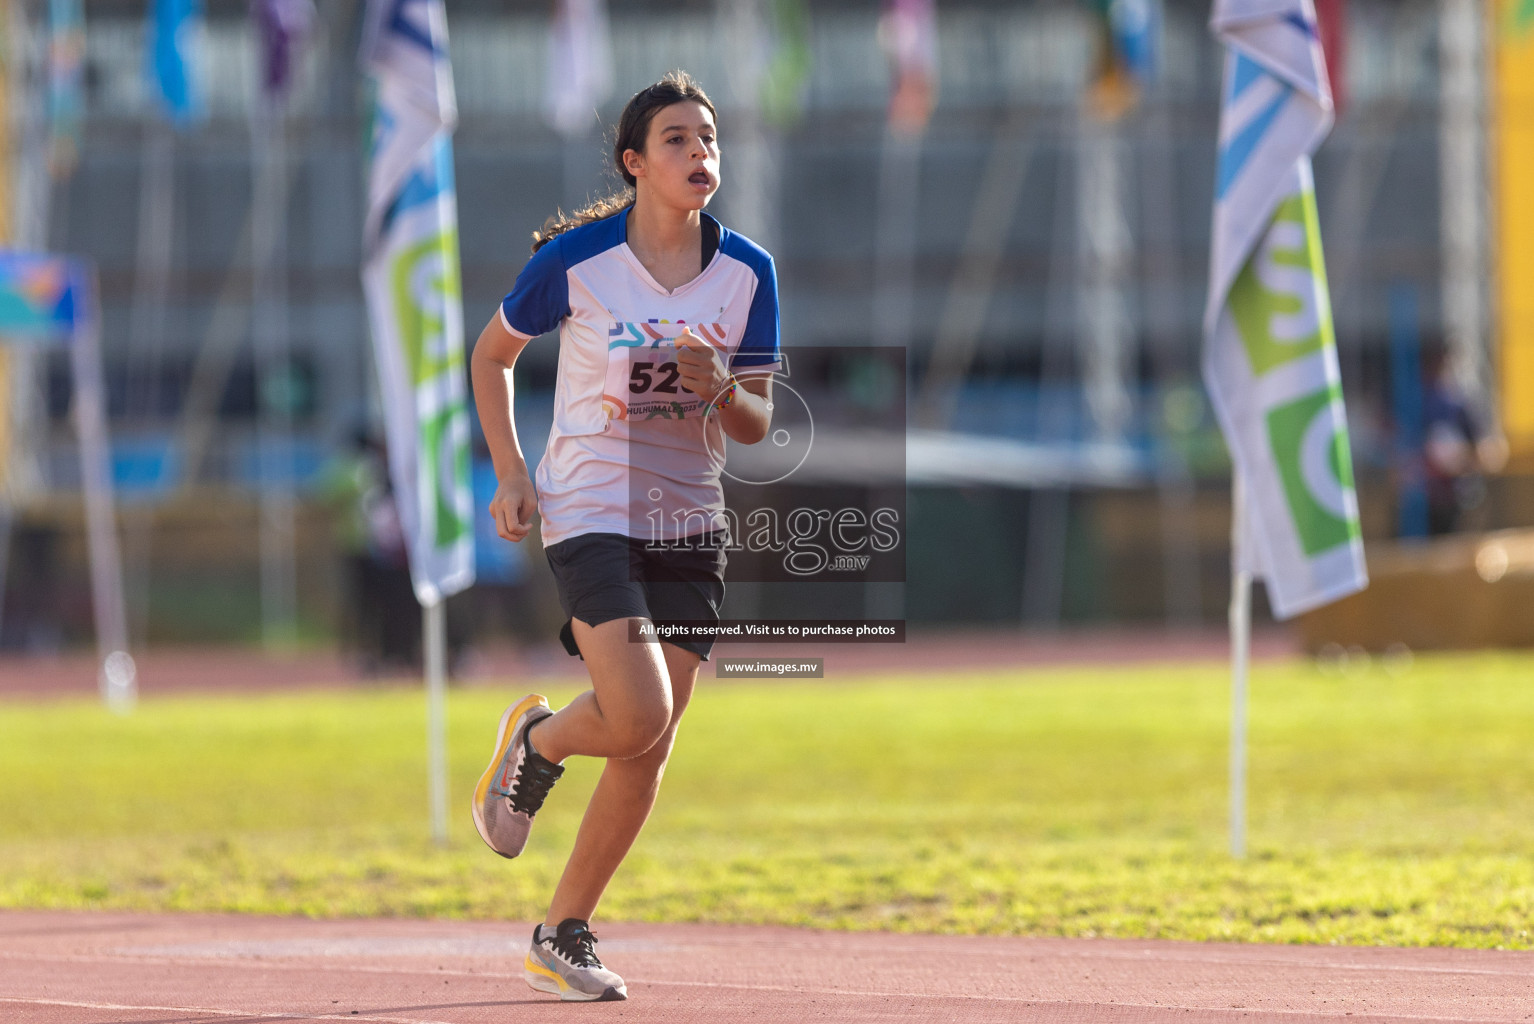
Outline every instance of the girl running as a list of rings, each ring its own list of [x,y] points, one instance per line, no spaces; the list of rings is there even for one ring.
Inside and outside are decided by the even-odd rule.
[[[702,212],[720,184],[715,108],[700,86],[678,70],[632,97],[620,119],[612,155],[628,190],[563,219],[552,218],[534,238],[533,255],[475,345],[471,361],[474,396],[500,485],[489,509],[501,537],[517,543],[529,534],[534,509],[567,622],[560,638],[587,663],[593,687],[556,712],[536,693],[510,706],[501,717],[493,757],[473,796],[473,818],[483,841],[508,859],[523,851],[533,818],[572,754],[607,758],[545,918],[535,929],[523,972],[531,987],[574,1001],[625,999],[625,983],[596,957],[588,921],[651,810],[675,734],[712,640],[680,639],[658,642],[644,631],[654,620],[716,623],[724,590],[726,529],[720,480],[725,438],[751,445],[766,436],[771,417],[771,373],[780,363],[775,267],[768,253]],[[535,485],[529,476],[511,417],[513,365],[528,341],[558,327],[560,340],[554,419]]]

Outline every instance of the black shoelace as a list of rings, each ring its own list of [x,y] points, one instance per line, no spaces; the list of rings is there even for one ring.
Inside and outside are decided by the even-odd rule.
[[[562,776],[563,768],[541,757],[524,745],[524,760],[510,796],[510,803],[513,809],[533,817],[541,808],[553,784]]]
[[[583,925],[578,925],[566,931],[562,927],[552,940],[552,947],[568,961],[577,967],[603,967],[593,948],[598,939]]]

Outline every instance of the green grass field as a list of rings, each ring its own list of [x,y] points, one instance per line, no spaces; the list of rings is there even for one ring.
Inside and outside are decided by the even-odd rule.
[[[1305,663],[1257,668],[1252,683],[1250,858],[1238,863],[1225,855],[1228,682],[1222,665],[962,674],[947,678],[753,685],[704,681],[689,713],[655,815],[603,904],[605,919],[779,923],[822,927],[1290,942],[1529,947],[1534,893],[1534,658],[1489,656],[1420,659],[1409,669],[1330,676]],[[467,804],[504,703],[522,692],[511,686],[451,695],[452,843],[440,850],[426,839],[423,700],[417,689],[147,700],[131,718],[116,718],[88,703],[0,703],[0,906],[221,910],[318,915],[401,915],[532,920],[540,917],[600,765],[577,758],[540,816],[527,853],[511,863],[490,854],[474,835]]]

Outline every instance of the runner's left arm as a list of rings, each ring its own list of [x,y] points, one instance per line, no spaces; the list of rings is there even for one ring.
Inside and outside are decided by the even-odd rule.
[[[726,435],[737,443],[754,444],[766,437],[771,421],[771,375],[751,376],[741,379],[734,377],[725,367],[718,350],[709,345],[689,329],[676,339],[678,368],[682,387],[706,399],[724,401],[719,397],[734,384],[734,394],[722,405],[716,402],[715,412]]]

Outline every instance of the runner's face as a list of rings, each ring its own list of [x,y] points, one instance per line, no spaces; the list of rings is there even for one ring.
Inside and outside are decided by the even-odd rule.
[[[701,103],[684,101],[658,109],[651,120],[643,153],[632,150],[625,151],[625,163],[642,188],[667,205],[686,210],[702,210],[717,190],[720,181],[719,154],[713,117]]]

